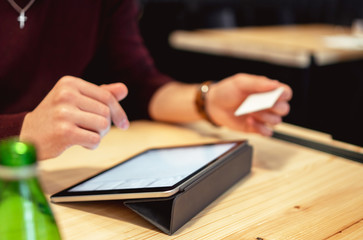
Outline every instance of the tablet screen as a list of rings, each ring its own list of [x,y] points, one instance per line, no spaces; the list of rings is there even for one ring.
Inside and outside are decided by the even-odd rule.
[[[197,171],[233,147],[236,143],[227,143],[225,144],[187,147],[164,149],[155,149],[147,151],[119,165],[73,188],[69,189],[70,192],[79,191],[112,190],[119,189],[147,188],[160,187],[171,187],[191,174]]]
[[[166,197],[176,193],[182,186],[201,174],[208,170],[208,166],[211,166],[244,144],[244,140],[234,142],[225,142],[177,147],[159,148],[151,149],[138,154],[119,164],[64,190],[50,197],[54,202],[71,201],[117,199],[143,198],[160,197]]]

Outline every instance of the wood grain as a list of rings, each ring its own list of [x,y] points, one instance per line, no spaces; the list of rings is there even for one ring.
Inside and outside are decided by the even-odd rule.
[[[172,236],[166,235],[117,201],[57,204],[51,204],[64,239],[189,239],[262,239],[266,240],[279,239],[363,239],[363,165],[357,163],[276,139],[263,137],[253,134],[237,133],[224,128],[216,129],[203,122],[189,125],[171,125],[146,121],[131,122],[130,130],[125,131],[113,128],[106,136],[98,148],[92,151],[73,146],[58,158],[40,162],[39,166],[43,186],[48,196],[125,159],[147,148],[158,146],[166,146],[234,139],[247,139],[254,148],[253,167],[250,175],[235,185],[195,217]]]

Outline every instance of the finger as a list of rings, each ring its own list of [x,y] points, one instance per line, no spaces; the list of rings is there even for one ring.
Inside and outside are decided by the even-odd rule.
[[[126,114],[115,97],[107,90],[96,85],[84,81],[80,81],[76,84],[79,84],[79,91],[84,95],[97,100],[105,104],[110,108],[111,116],[112,120],[116,126],[126,130],[129,126],[129,122]]]
[[[273,132],[273,130],[268,126],[267,125],[260,122],[256,120],[252,117],[248,117],[246,120],[246,122],[248,126],[249,131],[252,132],[258,133],[264,136],[272,136]]]
[[[284,87],[284,90],[278,100],[279,101],[290,101],[293,95],[293,91],[292,90],[288,85],[282,84],[282,87]]]
[[[126,97],[128,93],[128,90],[126,86],[122,83],[112,83],[114,84],[101,85],[100,87],[107,90],[107,91],[111,92],[116,99],[116,100],[120,101]]]
[[[80,128],[75,128],[70,139],[72,139],[71,144],[72,145],[79,145],[88,149],[95,149],[99,144],[101,140],[101,136],[98,134],[92,131],[87,130]]]
[[[285,116],[289,113],[290,109],[290,105],[287,102],[283,101],[279,101],[274,104],[274,106],[269,110],[272,112],[276,114],[281,116]]]
[[[47,148],[51,150],[50,152],[57,152],[57,155],[62,152],[69,147],[76,145],[80,145],[87,148],[92,149],[98,146],[101,140],[101,135],[91,130],[84,129],[71,122],[65,121],[60,122],[56,122],[54,129],[55,130],[54,134],[56,145],[52,144],[53,141],[48,141],[52,146]],[[43,157],[46,157],[47,153],[43,153]]]
[[[276,80],[272,80],[262,76],[251,75],[247,74],[238,74],[234,76],[235,80],[237,83],[238,88],[246,92],[254,93],[257,92],[262,92],[269,91],[275,89],[280,86],[280,83]]]
[[[114,84],[101,85],[101,89],[102,88],[108,91],[114,96],[116,100],[120,101],[126,97],[128,93],[128,89],[127,88],[124,84],[120,83],[112,83]],[[126,130],[129,126],[129,121],[127,120],[127,116],[121,106],[121,109],[115,109],[116,111],[121,110],[121,112],[116,112],[112,114],[112,120],[115,124],[115,125],[120,127]],[[118,125],[117,122],[121,122]]]
[[[282,120],[280,116],[271,112],[272,111],[261,111],[251,114],[251,115],[254,119],[261,123],[271,125],[275,125],[281,123]]]
[[[118,127],[123,129],[127,129],[128,128],[130,124],[126,114],[125,112],[119,103],[117,101],[115,104],[113,101],[110,107],[111,113],[111,117],[114,124]]]
[[[69,114],[67,115],[68,121],[73,123],[77,126],[83,129],[87,130],[92,131],[101,135],[102,136],[109,130],[110,126],[110,120],[106,117],[91,113],[78,110],[74,110]]]
[[[110,105],[110,103],[116,101],[117,103],[117,99],[113,96],[111,92],[107,90],[102,87],[96,85],[82,80],[83,81],[75,81],[75,83],[79,92],[85,96],[92,98],[107,105]]]
[[[111,119],[111,115],[109,107],[103,103],[100,102],[88,97],[82,95],[78,97],[77,102],[76,104],[79,109],[83,111],[99,115],[109,119]]]

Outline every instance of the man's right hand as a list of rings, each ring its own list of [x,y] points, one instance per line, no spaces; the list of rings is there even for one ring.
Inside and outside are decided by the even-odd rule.
[[[112,122],[118,127],[124,129],[128,128],[129,122],[125,113],[118,102],[127,96],[127,88],[124,84],[120,83],[98,86],[75,77],[69,76],[65,76],[59,80],[54,87],[36,108],[25,116],[20,135],[20,140],[33,142],[36,145],[39,159],[46,159],[55,157],[71,146],[76,145],[80,145],[89,149],[93,149],[97,147],[101,139],[108,131]]]

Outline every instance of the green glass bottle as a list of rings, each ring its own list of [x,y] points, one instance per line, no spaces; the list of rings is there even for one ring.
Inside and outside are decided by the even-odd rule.
[[[58,228],[51,210],[42,190],[37,177],[36,164],[36,151],[33,145],[19,141],[15,138],[0,141],[0,240],[54,240],[61,239]]]

